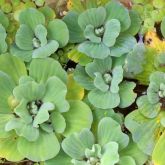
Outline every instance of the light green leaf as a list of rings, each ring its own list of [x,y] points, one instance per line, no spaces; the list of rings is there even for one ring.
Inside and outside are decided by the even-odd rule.
[[[131,140],[126,148],[123,149],[120,153],[121,158],[127,156],[125,157],[130,156],[134,159],[135,163],[136,161],[135,165],[141,165],[145,163],[148,159],[148,155],[143,152],[143,151],[139,149],[136,143],[132,141],[132,138]],[[124,163],[123,165],[125,165]]]
[[[142,25],[142,18],[141,20],[140,16],[136,10],[130,10],[129,13],[131,21],[131,25],[127,30],[126,32],[127,34],[136,35],[139,31]]]
[[[125,70],[128,75],[130,74],[131,77],[140,73],[144,70],[144,65],[146,62],[146,58],[145,60],[146,55],[145,52],[146,54],[146,49],[144,44],[142,43],[136,43],[138,44],[134,45],[134,47],[132,51],[127,55],[125,61],[126,61],[124,67]]]
[[[41,12],[34,8],[30,8],[26,9],[20,13],[19,18],[19,20],[21,24],[25,24],[27,25],[33,30],[35,29],[37,25],[42,24],[44,25],[45,23],[45,18],[43,14]]]
[[[149,87],[147,89],[147,94],[148,100],[151,104],[155,104],[159,103],[160,97],[159,96],[160,84],[157,83],[160,83],[155,81],[155,82],[150,81]],[[151,75],[150,78],[152,75],[151,73]]]
[[[8,113],[12,113],[13,103],[14,103],[13,100],[10,100],[10,96],[12,96],[12,93],[15,86],[15,84],[11,79],[6,73],[0,71],[0,89],[1,87],[0,96],[0,113],[3,114]]]
[[[51,102],[55,105],[55,109],[60,112],[65,112],[69,110],[69,105],[67,101],[66,100],[66,96],[67,90],[66,86],[58,77],[54,76],[53,76],[51,77],[50,77],[46,83],[46,92],[43,98],[43,101],[46,102]]]
[[[110,56],[110,52],[109,48],[102,43],[101,44],[93,43],[90,41],[86,41],[82,43],[78,46],[78,50],[83,53],[90,57],[94,58],[103,59],[107,57],[109,54]]]
[[[129,53],[133,48],[136,43],[137,43],[135,38],[130,35],[124,34],[122,34],[117,38],[116,43],[110,50],[111,50],[111,56],[118,57],[119,57],[124,54]]]
[[[93,144],[93,145],[91,149],[87,148],[86,147],[85,154],[87,159],[88,157],[88,159],[92,157],[101,158],[102,154],[101,155],[101,150],[102,150],[100,145],[98,144]]]
[[[121,108],[125,108],[131,105],[135,100],[137,96],[137,94],[133,91],[136,85],[134,82],[130,82],[124,81],[124,82],[120,84],[119,88],[120,88],[119,92],[120,98],[120,102],[119,107]]]
[[[15,130],[17,135],[20,136],[24,137],[25,138],[29,141],[36,141],[38,139],[39,135],[39,130],[33,127],[31,123],[29,124],[28,124],[24,122],[19,118],[14,118],[10,120],[5,126],[5,131],[10,131],[14,129]]]
[[[48,59],[33,59],[30,65],[29,71],[29,75],[33,78],[35,79],[35,81],[39,82],[43,82],[45,83],[48,79],[49,77],[56,76],[60,78],[64,83],[66,83],[67,75],[65,71],[63,69],[59,62],[54,60],[50,58],[46,58]]]
[[[2,139],[3,138],[7,138],[13,134],[10,132],[6,132],[5,130],[5,126],[7,123],[9,121],[15,116],[11,114],[0,114],[0,138]]]
[[[50,41],[45,45],[34,50],[32,54],[32,58],[45,58],[50,56],[51,55],[58,49],[59,45],[57,41],[53,40]]]
[[[125,134],[122,132],[120,124],[116,122],[116,121],[109,117],[104,117],[106,118],[101,119],[101,121],[99,122],[97,134],[98,142],[101,146],[103,146],[108,143],[110,142],[114,142],[118,143],[119,147],[119,151],[126,147],[127,146],[129,141],[129,137]]]
[[[165,17],[164,17],[161,23],[161,32],[165,39]]]
[[[161,109],[161,103],[153,104],[151,104],[148,100],[147,96],[145,95],[146,96],[142,96],[138,98],[137,102],[138,108],[141,114],[142,114],[146,117],[149,118],[153,118],[157,116]]]
[[[95,30],[95,29],[93,25],[87,25],[84,31],[84,35],[86,39],[88,39],[92,42],[97,43],[101,43],[101,38],[97,36],[96,37]]]
[[[117,143],[115,142],[110,142],[106,144],[103,148],[103,154],[101,160],[101,164],[104,165],[116,165],[114,164],[118,163],[119,159],[119,155],[118,150],[119,147]]]
[[[44,123],[45,122],[49,119],[49,111],[50,111],[54,110],[55,106],[50,102],[45,102],[47,103],[43,103],[38,111],[37,115],[34,117],[33,123],[33,127],[38,128],[40,124]]]
[[[75,133],[71,135],[64,139],[62,143],[62,147],[65,153],[67,153],[71,158],[80,160],[84,158],[85,156],[85,151],[88,147],[88,149],[92,149],[92,145],[94,144],[94,137],[92,133],[87,129],[83,129],[80,133]]]
[[[85,30],[86,26],[88,25],[92,25],[96,28],[101,26],[105,24],[104,23],[106,16],[106,12],[104,8],[105,7],[98,7],[100,8],[95,8],[89,9],[85,11],[81,14],[80,15],[78,18],[78,23],[81,28],[81,29]]]
[[[47,29],[42,25],[40,24],[36,26],[35,31],[35,36],[38,40],[39,39],[41,46],[41,47],[47,44]]]
[[[164,150],[165,146],[165,131],[161,136],[159,140],[156,145],[152,154],[152,159],[154,163],[155,164],[159,165],[163,165],[165,161],[165,154]]]
[[[13,79],[16,84],[18,83],[20,77],[26,75],[27,73],[25,65],[21,60],[16,57],[15,57],[11,55],[1,55],[0,58],[0,70],[6,73]]]
[[[25,50],[29,51],[33,49],[33,40],[34,36],[33,32],[28,25],[24,24],[20,25],[20,26],[16,33],[15,38],[16,45],[17,45],[19,49]]]
[[[23,50],[19,49],[16,45],[11,45],[10,49],[10,53],[14,56],[15,56],[26,62],[30,62],[32,58],[32,53],[33,51],[32,50],[28,51]]]
[[[40,124],[40,128],[44,131],[48,133],[52,133],[54,131],[52,125],[48,122]]]
[[[119,84],[122,82],[123,78],[123,70],[122,66],[117,66],[113,68],[112,73],[113,77],[111,82],[110,91],[113,93],[118,93],[119,91]]]
[[[107,72],[111,71],[112,67],[111,69],[112,65],[112,59],[110,56],[104,59],[94,59],[93,62],[90,63],[86,65],[85,69],[89,76],[93,78],[95,78],[95,73],[97,72],[101,72],[99,73],[105,74]]]
[[[157,117],[152,119],[147,118],[141,115],[138,110],[137,110],[127,115],[127,116],[125,120],[125,124],[128,130],[132,133],[132,137],[134,142],[137,143],[138,147],[145,153],[149,155],[151,155],[157,140],[158,140],[159,134],[161,131],[162,127],[160,123],[159,122],[159,118],[160,116]],[[164,112],[163,114],[165,115]],[[149,139],[151,140],[148,140]],[[145,144],[147,145],[144,145]]]
[[[66,25],[62,20],[58,19],[54,19],[54,20],[49,22],[48,27],[48,38],[52,40],[56,40],[58,43],[60,48],[65,47],[69,40],[69,33],[68,29]]]
[[[52,123],[53,129],[54,127],[55,132],[59,133],[63,133],[66,127],[66,123],[65,119],[60,113],[55,111],[56,112],[51,113],[50,118]]]
[[[16,106],[14,110],[15,114],[19,116],[19,117],[25,121],[25,123],[31,123],[32,122],[32,118],[30,114],[29,113],[28,109],[27,108],[28,100],[24,99],[22,99],[17,106]]]
[[[118,93],[112,93],[110,92],[111,91],[103,92],[97,89],[93,89],[95,90],[90,91],[88,95],[88,98],[91,104],[98,108],[104,109],[113,108],[118,106],[120,102],[120,98]]]
[[[113,19],[115,19],[119,20],[119,21],[121,25],[121,30],[122,32],[126,30],[130,27],[131,23],[131,22],[128,10],[121,4],[118,2],[113,1],[111,2],[106,5],[107,19],[108,20]]]
[[[96,76],[94,80],[94,83],[95,87],[103,92],[105,92],[109,89],[109,85],[106,84],[101,74],[102,73],[96,72],[95,75]]]
[[[83,87],[88,90],[91,90],[95,88],[93,84],[93,79],[90,78],[85,71],[85,68],[80,65],[77,65],[75,70],[74,73],[74,77],[75,81]]]
[[[84,34],[83,31],[78,24],[78,15],[79,17],[78,13],[70,11],[69,11],[65,17],[64,15],[63,21],[66,23],[69,30],[69,42],[72,43],[80,43],[85,40]]]
[[[26,157],[18,151],[17,146],[17,142],[18,140],[16,135],[14,135],[8,138],[2,139],[0,141],[0,157],[3,158],[8,159],[6,160],[14,162],[23,160]]]
[[[19,100],[24,99],[29,101],[34,100],[42,100],[43,97],[45,93],[45,86],[42,84],[38,84],[34,81],[30,81],[32,82],[28,82],[24,84],[20,84],[19,86],[15,87],[13,93],[16,98],[17,99]]]
[[[120,158],[119,165],[136,165],[136,163],[134,159],[130,156],[124,156]]]
[[[37,162],[43,161],[51,159],[57,155],[59,153],[60,149],[60,145],[54,133],[49,133],[51,134],[45,133],[40,131],[40,135],[36,142],[30,142],[25,139],[26,138],[20,137],[18,140],[18,146],[17,146],[20,153],[24,155],[27,159]]]
[[[108,21],[107,22],[105,25],[105,30],[103,38],[103,42],[107,47],[111,47],[115,44],[117,36],[118,37],[120,33],[121,28],[120,30],[120,22],[116,19],[112,19]]]
[[[81,129],[86,128],[90,128],[92,123],[93,119],[92,113],[89,107],[88,106],[88,105],[81,101],[69,101],[70,105],[70,108],[68,112],[64,113],[63,114],[64,117],[66,122],[66,128],[64,134],[63,132],[64,136],[68,136],[73,133],[75,132],[79,132]]]
[[[71,162],[71,158],[67,155],[61,150],[59,154],[55,157],[54,158],[44,162],[44,165],[53,165],[57,164],[62,165],[73,165]]]

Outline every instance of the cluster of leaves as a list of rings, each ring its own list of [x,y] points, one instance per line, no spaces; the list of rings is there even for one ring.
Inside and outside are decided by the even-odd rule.
[[[3,163],[7,161],[19,164],[23,161],[30,161],[34,164],[49,165],[57,164],[62,165],[134,165],[155,164],[164,165],[165,159],[164,149],[165,145],[165,34],[165,3],[161,0],[146,1],[142,0],[127,1],[119,0],[74,0],[53,2],[40,0],[30,1],[0,1],[0,157]],[[61,8],[64,9],[61,14]]]
[[[143,25],[141,31],[142,33],[146,33],[149,30],[153,30],[155,25],[155,24],[159,24],[163,19],[165,14],[165,5],[164,0],[132,0],[134,4],[133,7],[134,10],[138,11],[138,12],[141,16],[143,21]]]

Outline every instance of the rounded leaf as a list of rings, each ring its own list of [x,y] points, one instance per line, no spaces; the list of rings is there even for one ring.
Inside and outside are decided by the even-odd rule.
[[[33,50],[33,40],[34,36],[33,32],[29,26],[25,24],[24,24],[20,25],[20,26],[16,33],[15,38],[16,45],[21,49],[24,50],[28,50],[26,51],[30,50]]]
[[[58,19],[54,19],[54,20],[49,22],[48,26],[47,30],[48,28],[48,38],[52,40],[54,40],[58,42],[60,48],[64,47],[68,42],[69,40],[69,33],[68,29],[66,25],[63,21]]]
[[[9,138],[3,139],[0,140],[0,157],[3,158],[8,159],[6,160],[14,162],[23,160],[26,157],[23,154],[18,151],[17,146],[18,140],[16,135],[15,134]]]
[[[119,146],[119,151],[124,148],[128,145],[129,139],[128,135],[127,135],[122,132],[120,124],[111,118],[109,117],[105,117],[99,122],[97,135],[98,141],[98,143],[102,146],[103,146],[108,143],[111,142],[116,142]]]
[[[120,98],[118,93],[112,93],[109,91],[103,92],[97,89],[93,89],[95,90],[90,91],[88,95],[88,98],[91,104],[98,108],[104,109],[113,108],[117,107],[118,106],[120,102]]]
[[[90,128],[93,120],[93,118],[91,110],[88,105],[81,101],[77,101],[79,100],[75,101],[69,101],[70,105],[70,108],[68,112],[64,113],[63,114],[64,117],[66,122],[66,128],[64,133],[63,134],[64,136],[68,136],[73,133],[75,132],[79,132],[81,129],[86,128]]]
[[[78,13],[70,11],[71,12],[68,12],[66,16],[64,16],[63,20],[66,24],[69,30],[69,42],[72,43],[80,43],[85,40],[84,34],[83,31],[78,24],[78,15],[79,17]]]
[[[152,159],[154,163],[154,164],[163,165],[165,161],[165,154],[164,150],[165,146],[165,131],[161,136],[159,140],[156,145],[152,154]]]
[[[90,41],[86,41],[82,43],[78,46],[78,50],[83,53],[90,57],[94,58],[103,59],[107,57],[109,54],[110,56],[110,52],[109,48],[102,43],[94,43]]]
[[[0,58],[0,70],[6,73],[13,79],[16,84],[18,84],[19,78],[22,76],[26,75],[27,73],[25,65],[21,60],[16,57],[13,57],[15,56],[4,54],[6,55],[1,55]]]
[[[161,32],[164,38],[165,38],[165,16],[163,20],[162,19],[161,28]]]
[[[101,7],[97,8],[92,8],[85,11],[81,14],[80,15],[78,19],[78,23],[80,27],[84,30],[85,29],[87,25],[92,25],[96,28],[101,26],[105,24],[104,23],[106,16],[106,12],[104,8],[105,7]]]
[[[49,133],[51,134],[45,133],[40,131],[40,133],[39,137],[36,141],[32,142],[26,140],[25,138],[21,137],[18,140],[18,146],[17,146],[20,153],[30,160],[37,162],[44,161],[50,159],[54,157],[59,153],[60,149],[60,145],[54,133]]]
[[[34,81],[40,82],[44,82],[44,83],[50,78],[48,77],[56,76],[60,78],[64,83],[66,83],[67,75],[65,71],[62,67],[59,62],[50,58],[45,58],[47,59],[33,59],[30,65],[29,71],[29,75],[33,78],[36,80]]]
[[[121,25],[121,30],[122,32],[126,30],[130,27],[131,23],[131,21],[128,10],[121,4],[118,2],[113,1],[109,3],[106,6],[107,18],[105,19],[109,20],[114,19],[120,20],[119,21]]]
[[[19,20],[21,24],[25,24],[31,28],[33,31],[37,25],[42,24],[44,25],[45,23],[45,18],[43,14],[41,12],[34,8],[30,8],[26,9],[20,13],[19,18]]]

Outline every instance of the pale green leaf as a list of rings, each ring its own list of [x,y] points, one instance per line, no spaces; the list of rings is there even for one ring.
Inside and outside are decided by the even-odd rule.
[[[70,108],[68,112],[64,113],[63,114],[64,117],[66,122],[66,128],[64,133],[64,136],[68,136],[73,133],[76,132],[78,132],[84,128],[90,128],[93,120],[93,118],[91,110],[88,105],[81,101],[77,101],[79,100],[75,101],[69,101],[70,105]]]
[[[105,30],[103,38],[103,42],[107,47],[111,47],[115,44],[117,36],[118,37],[120,33],[121,28],[120,30],[120,22],[116,19],[112,19],[108,21],[107,21],[105,25]]]
[[[0,58],[0,70],[6,73],[13,79],[16,84],[18,83],[20,77],[26,75],[27,73],[25,65],[21,60],[16,57],[15,57],[11,55],[1,55]]]
[[[29,71],[29,75],[33,78],[35,79],[35,81],[39,82],[43,82],[45,83],[48,79],[50,77],[55,76],[59,77],[62,81],[66,83],[67,75],[65,71],[62,67],[59,62],[50,58],[46,58],[48,59],[33,59],[30,65]]]
[[[101,26],[105,24],[104,23],[106,16],[106,12],[104,8],[105,7],[98,7],[100,8],[95,8],[89,9],[85,11],[81,14],[80,15],[78,18],[78,23],[80,27],[84,30],[85,29],[87,25],[92,25],[96,28]]]
[[[86,41],[82,43],[78,46],[78,50],[83,53],[90,57],[94,58],[103,59],[107,57],[109,54],[110,56],[110,52],[109,48],[102,43],[101,44],[95,43],[90,42],[92,41]]]
[[[20,26],[16,33],[15,38],[16,45],[17,45],[19,49],[26,50],[28,51],[33,50],[33,40],[34,36],[33,32],[28,25],[24,24],[20,25]]]
[[[66,25],[62,20],[58,19],[54,19],[54,20],[49,22],[48,27],[48,37],[49,39],[54,40],[58,42],[60,48],[64,47],[68,43],[69,37],[69,33],[68,29]]]
[[[18,140],[18,146],[17,146],[20,153],[24,155],[27,159],[37,162],[43,161],[51,159],[57,155],[59,153],[60,149],[60,145],[54,133],[45,133],[40,131],[40,135],[37,141],[31,142],[27,141],[25,138],[21,137]]]
[[[89,102],[93,105],[98,108],[104,109],[113,108],[118,106],[120,102],[120,98],[118,93],[112,93],[109,91],[103,92],[97,89],[93,89],[95,90],[90,91],[88,95]]]

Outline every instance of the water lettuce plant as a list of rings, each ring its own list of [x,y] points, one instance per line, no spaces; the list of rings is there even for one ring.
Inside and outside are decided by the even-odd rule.
[[[133,91],[136,85],[134,82],[131,82],[123,81],[123,69],[121,65],[119,65],[113,66],[113,62],[111,57],[108,57],[102,60],[100,59],[94,59],[94,61],[90,63],[88,63],[84,68],[80,65],[77,66],[74,73],[75,80],[80,84],[86,89],[89,90],[88,97],[90,103],[95,106],[95,107],[104,109],[113,108],[117,107],[124,108],[129,106],[135,101],[136,95]]]
[[[151,155],[157,142],[165,130],[165,123],[164,100],[165,96],[164,95],[165,75],[163,72],[154,72],[150,77],[150,82],[146,95],[140,96],[137,100],[138,109],[129,114],[126,118],[125,122],[126,126],[132,134],[133,138],[133,139],[137,144],[146,154]],[[143,145],[146,143],[148,145]],[[148,138],[150,139],[148,142]]]
[[[62,145],[63,150],[72,158],[71,162],[75,165],[94,165],[92,164],[101,165],[112,165],[116,164],[123,165],[127,164],[134,165],[142,164],[146,161],[147,156],[138,149],[135,143],[129,142],[129,138],[127,134],[122,133],[120,125],[110,117],[106,117],[102,119],[101,119],[98,125],[98,128],[96,136],[88,129],[84,129],[79,133],[75,133],[63,140]],[[127,151],[131,148],[131,150]]]
[[[47,25],[46,22],[45,17],[43,13],[34,8],[29,8],[24,10],[20,13],[19,18],[20,26],[16,33],[15,38],[15,45],[12,46],[11,50],[10,50],[12,54],[18,57],[27,62],[31,61],[32,58],[45,58],[49,56],[55,52],[58,48],[62,48],[63,47],[67,44],[69,37],[69,33],[66,25],[62,20],[58,19],[55,19],[51,20]]]
[[[74,43],[79,43],[78,50],[83,53],[90,57],[95,58],[103,59],[109,56],[116,56],[118,57],[129,52],[132,48],[136,41],[134,37],[130,34],[136,33],[136,31],[141,24],[135,25],[131,22],[130,14],[128,10],[124,6],[119,3],[112,1],[114,2],[107,3],[104,8],[103,6],[96,8],[91,8],[86,10],[80,14],[72,11],[67,14],[63,19],[67,25],[69,29],[70,35],[69,42]],[[130,26],[135,26],[137,29],[135,29]],[[135,13],[133,17],[138,17]],[[139,21],[136,22],[139,23]]]
[[[0,60],[1,65],[0,80],[1,92],[0,96],[1,100],[0,105],[0,133],[1,131],[0,140],[0,156],[12,161],[18,161],[27,158],[33,161],[43,161],[54,157],[60,152],[60,136],[67,136],[76,131],[78,131],[85,127],[90,128],[92,121],[92,114],[90,108],[83,102],[77,100],[66,101],[67,88],[66,85],[67,75],[58,62],[50,58],[33,60],[30,65],[28,73],[27,72],[24,63],[14,56],[8,55],[1,55]],[[10,151],[15,152],[14,156]],[[11,66],[8,68],[5,66],[7,65]],[[85,122],[84,118],[88,118]]]

